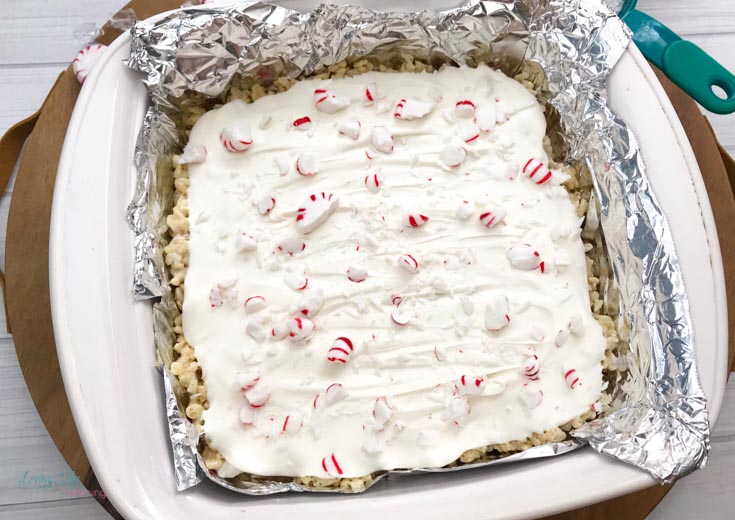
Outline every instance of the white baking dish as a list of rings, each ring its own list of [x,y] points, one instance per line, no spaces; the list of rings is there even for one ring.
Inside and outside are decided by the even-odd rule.
[[[130,36],[124,35],[115,42],[86,81],[70,123],[58,171],[51,222],[50,271],[51,304],[59,359],[74,418],[95,474],[115,507],[129,520],[148,518],[323,518],[330,513],[355,520],[380,517],[445,518],[449,515],[473,518],[537,517],[628,493],[656,483],[646,473],[585,448],[561,457],[460,472],[391,479],[360,495],[295,494],[256,498],[230,493],[207,482],[180,494],[175,491],[160,375],[155,369],[150,302],[135,302],[132,293],[132,235],[123,216],[132,193],[134,174],[131,156],[147,103],[146,92],[139,78],[122,64],[129,51]],[[726,382],[727,320],[724,276],[713,216],[696,160],[674,111],[652,71],[635,47],[629,48],[616,68],[608,85],[612,107],[629,122],[639,138],[652,185],[671,224],[690,298],[701,381],[709,400],[713,424],[719,412]]]

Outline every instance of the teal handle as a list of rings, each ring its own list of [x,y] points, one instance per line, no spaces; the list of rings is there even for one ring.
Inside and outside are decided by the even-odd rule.
[[[623,19],[633,31],[633,39],[645,57],[657,66],[676,84],[709,111],[720,114],[729,114],[735,112],[735,76],[695,44],[683,40],[661,23],[644,13],[633,9],[624,14]],[[714,86],[720,87],[725,97],[719,97],[713,90]]]

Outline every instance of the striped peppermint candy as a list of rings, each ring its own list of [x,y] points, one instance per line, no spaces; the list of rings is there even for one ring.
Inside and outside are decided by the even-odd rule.
[[[347,119],[342,121],[339,125],[338,129],[338,133],[346,136],[356,141],[359,138],[361,127],[360,121],[352,119]]]
[[[271,337],[274,341],[279,341],[289,336],[289,331],[288,327],[284,324],[277,324],[272,328],[270,333]]]
[[[309,234],[322,225],[339,205],[339,201],[338,197],[330,193],[321,192],[312,194],[300,205],[295,218],[297,231],[302,234]]]
[[[323,305],[324,299],[323,291],[320,289],[314,289],[303,294],[300,300],[294,308],[292,308],[292,312],[304,317],[312,318],[316,315]]]
[[[411,255],[407,254],[404,254],[399,257],[398,262],[399,265],[407,270],[412,273],[416,273],[419,268],[419,264],[417,260]]]
[[[250,426],[254,425],[256,416],[256,411],[248,406],[241,408],[239,415],[239,419],[241,423],[246,426]]]
[[[292,123],[292,127],[300,131],[307,131],[311,129],[313,125],[312,119],[308,116],[302,116],[294,119]]]
[[[296,167],[298,175],[306,176],[310,176],[315,175],[318,171],[316,161],[313,155],[306,154],[298,157],[296,161]]]
[[[376,126],[371,129],[371,142],[375,149],[383,153],[388,154],[392,153],[394,148],[393,140],[393,136],[389,129],[384,126]]]
[[[224,128],[220,131],[220,140],[227,151],[234,153],[241,153],[246,151],[253,143],[252,134],[249,125],[242,121],[238,123]]]
[[[461,99],[456,102],[455,107],[455,113],[457,117],[464,118],[472,118],[475,114],[476,106],[474,102],[468,99]]]
[[[488,300],[486,306],[485,319],[484,323],[487,330],[494,331],[500,330],[510,323],[509,308],[507,297],[503,295],[498,295]]]
[[[533,270],[538,268],[543,274],[545,270],[545,263],[541,261],[539,253],[534,248],[528,244],[516,244],[507,250],[506,254],[511,263],[515,268],[523,270]]]
[[[245,371],[236,373],[234,379],[234,384],[243,394],[247,391],[254,387],[261,379],[261,373],[259,369],[256,368]]]
[[[266,195],[261,198],[255,204],[257,208],[259,213],[264,216],[269,214],[272,211],[276,204],[276,199],[271,195]]]
[[[539,375],[540,371],[540,363],[537,355],[533,354],[526,359],[521,366],[521,369],[524,375],[529,379],[533,381],[536,381],[540,379]]]
[[[439,153],[439,159],[441,163],[450,168],[457,168],[462,165],[466,157],[466,152],[463,148],[449,145],[441,149]]]
[[[366,176],[364,180],[364,183],[367,188],[372,191],[375,192],[379,190],[381,182],[380,177],[378,173],[374,173]]]
[[[483,378],[464,375],[463,374],[455,384],[455,388],[458,394],[463,396],[470,395],[481,395],[485,387],[485,383]]]
[[[81,50],[78,53],[72,63],[72,69],[75,77],[80,84],[83,84],[88,75],[101,56],[108,47],[99,43],[95,43],[86,46]]]
[[[375,400],[372,415],[377,426],[382,427],[386,425],[391,420],[395,414],[395,410],[386,397],[380,397]]]
[[[491,228],[504,221],[507,214],[506,210],[502,208],[493,208],[481,213],[479,219],[482,224],[483,225],[488,228]]]
[[[276,245],[278,251],[285,254],[292,256],[301,252],[305,250],[306,246],[306,243],[299,239],[295,237],[287,237],[280,239]]]
[[[296,317],[288,319],[285,323],[288,330],[288,339],[295,342],[298,341],[305,341],[311,338],[315,329],[315,325],[310,319]]]
[[[354,350],[352,341],[346,337],[338,337],[333,343],[327,354],[327,360],[334,363],[339,363],[346,364]]]
[[[245,300],[244,307],[246,313],[251,314],[256,313],[266,308],[267,304],[265,298],[262,296],[257,295],[249,297]]]
[[[303,425],[303,416],[299,412],[295,411],[290,411],[285,417],[282,424],[281,429],[281,433],[288,435],[293,435],[297,433],[302,429]]]
[[[466,143],[470,143],[475,141],[479,138],[480,134],[480,129],[478,125],[472,122],[466,123],[460,126],[459,131],[461,139]]]
[[[568,385],[570,389],[573,389],[580,384],[581,384],[577,370],[573,368],[569,369],[562,369],[566,384]]]
[[[350,100],[346,97],[330,90],[316,89],[314,92],[314,100],[315,106],[318,110],[328,114],[333,114],[350,106]]]
[[[328,476],[333,477],[340,477],[343,473],[342,467],[337,459],[336,455],[333,453],[326,456],[322,459],[322,467],[324,471]]]
[[[368,272],[366,268],[362,266],[357,264],[349,265],[347,272],[347,276],[349,280],[356,283],[360,283],[366,280],[368,276]]]
[[[399,100],[394,110],[394,118],[404,120],[410,120],[422,118],[431,112],[434,106],[432,103],[427,102],[413,98],[407,98]]]
[[[326,405],[331,405],[336,403],[346,398],[348,394],[341,383],[334,383],[329,385],[325,391],[324,396]]]
[[[413,212],[406,214],[406,220],[409,226],[414,228],[419,227],[423,225],[429,221],[429,217],[419,213]]]
[[[545,166],[541,161],[531,158],[525,164],[522,169],[522,173],[529,177],[532,181],[538,185],[544,184],[548,182],[552,179],[553,175],[552,171]]]
[[[378,93],[376,83],[370,82],[365,86],[364,95],[365,100],[365,104],[372,104],[376,102],[378,98]]]
[[[283,280],[286,286],[295,291],[302,291],[307,288],[309,283],[309,279],[307,273],[303,271],[299,272],[293,273],[288,273],[284,276]]]
[[[519,391],[519,396],[526,407],[530,410],[535,408],[541,404],[543,397],[543,392],[537,383],[526,383],[522,385]]]
[[[261,408],[267,403],[270,398],[270,390],[264,383],[260,382],[248,390],[243,394],[248,403],[251,408]]]

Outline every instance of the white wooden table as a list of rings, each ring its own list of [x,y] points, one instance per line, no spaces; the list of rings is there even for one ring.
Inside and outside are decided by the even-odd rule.
[[[11,336],[4,333],[4,314],[0,312],[0,371],[0,416],[3,420],[0,438],[0,519],[109,519],[94,499],[80,494],[83,490],[51,441],[34,407],[19,368]],[[54,0],[2,0],[2,29],[0,36],[0,135],[15,122],[32,113],[39,107],[59,72],[66,67],[81,45],[80,33],[105,21],[124,4],[126,0],[77,0],[73,2]],[[713,434],[712,458],[707,468],[678,483],[649,518],[660,520],[696,518],[711,519],[732,518],[735,510],[735,395],[735,379],[731,378],[723,410]],[[694,0],[640,0],[639,7],[663,21],[680,34],[703,48],[735,72],[735,4],[730,0],[709,0],[703,10],[702,2]],[[709,116],[720,140],[731,155],[735,155],[735,116]],[[0,201],[0,263],[4,265],[5,230],[12,189],[12,183]],[[44,489],[44,475],[63,485]]]

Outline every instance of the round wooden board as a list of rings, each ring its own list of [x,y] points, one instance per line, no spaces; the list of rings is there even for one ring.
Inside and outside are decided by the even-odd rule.
[[[61,454],[86,487],[94,492],[100,489],[78,436],[66,398],[56,355],[50,312],[48,281],[48,246],[50,215],[55,177],[66,130],[79,90],[73,75],[68,68],[59,77],[45,102],[36,126],[29,139],[20,164],[9,213],[6,250],[6,267],[8,312],[20,365],[34,402],[45,425]],[[729,368],[733,368],[735,330],[735,234],[723,233],[735,219],[735,204],[730,180],[735,181],[735,163],[721,150],[707,122],[691,99],[664,78],[659,76],[680,117],[694,148],[708,191],[719,230],[720,243],[726,271],[731,345]],[[551,517],[556,520],[567,519],[619,518],[645,518],[672,486],[656,486],[642,491]],[[140,19],[180,6],[181,0],[133,0],[125,8],[132,8]],[[122,518],[101,493],[92,493],[113,517]],[[119,35],[119,31],[107,25],[100,41],[107,44]]]

